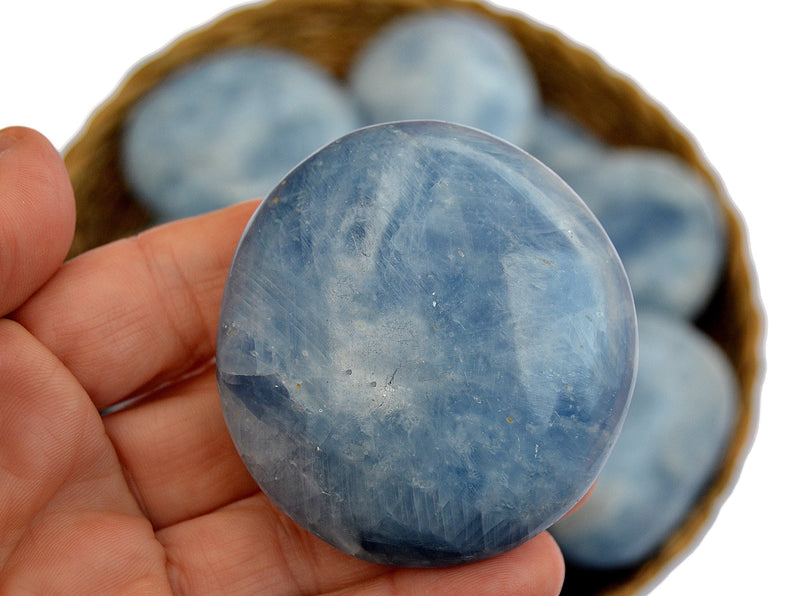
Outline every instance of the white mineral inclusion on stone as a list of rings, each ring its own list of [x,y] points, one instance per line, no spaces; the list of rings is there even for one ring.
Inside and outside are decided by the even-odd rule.
[[[409,566],[440,566],[481,559],[509,550],[549,526],[582,496],[603,463],[625,413],[635,368],[636,326],[629,285],[614,249],[592,214],[566,185],[539,162],[513,146],[477,130],[440,122],[403,122],[360,129],[327,146],[295,169],[270,195],[252,218],[232,264],[221,309],[217,362],[222,408],[234,441],[250,471],[273,501],[302,525],[347,553],[375,562]]]
[[[319,148],[361,125],[360,117],[348,91],[320,67],[297,55],[275,49],[242,48],[215,52],[189,63],[170,75],[135,104],[126,122],[121,149],[123,172],[138,198],[158,220],[167,220],[199,214],[244,200],[263,197],[297,164]]]

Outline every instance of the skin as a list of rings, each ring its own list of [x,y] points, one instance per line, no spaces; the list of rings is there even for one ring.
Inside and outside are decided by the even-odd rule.
[[[366,563],[344,555],[297,526],[273,506],[250,479],[227,434],[219,405],[213,361],[218,312],[227,269],[240,236],[257,203],[253,202],[163,226],[94,250],[64,263],[75,222],[74,199],[62,157],[42,135],[27,128],[0,130],[0,316],[0,457],[0,593],[159,594],[163,593],[378,594],[456,593],[461,594],[558,594],[563,581],[564,561],[552,538],[546,532],[510,552],[487,561],[446,569],[394,569]],[[101,416],[100,411],[138,396],[145,396],[129,407]]]

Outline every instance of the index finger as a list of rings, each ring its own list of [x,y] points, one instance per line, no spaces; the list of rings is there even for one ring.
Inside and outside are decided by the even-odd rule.
[[[160,226],[133,237],[94,249],[64,264],[42,289],[15,313],[14,317],[52,351],[72,371],[100,410],[186,374],[196,367],[204,365],[214,356],[219,309],[228,268],[245,225],[257,205],[255,201],[237,205],[217,212]]]

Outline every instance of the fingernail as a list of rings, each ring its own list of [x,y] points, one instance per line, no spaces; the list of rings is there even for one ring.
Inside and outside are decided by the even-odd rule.
[[[4,152],[12,147],[16,143],[18,139],[6,129],[2,129],[4,130],[0,130],[0,154],[4,153]]]

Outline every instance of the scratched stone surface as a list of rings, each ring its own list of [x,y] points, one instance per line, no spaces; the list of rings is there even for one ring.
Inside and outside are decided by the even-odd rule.
[[[637,334],[631,291],[617,254],[600,226],[577,196],[548,169],[518,148],[477,130],[439,122],[406,122],[363,128],[325,147],[289,174],[263,202],[245,231],[230,269],[221,310],[217,354],[218,381],[225,420],[245,464],[266,494],[296,522],[343,551],[369,561],[400,566],[443,566],[482,559],[507,551],[544,530],[571,508],[591,485],[616,438],[628,404],[636,364]]]

